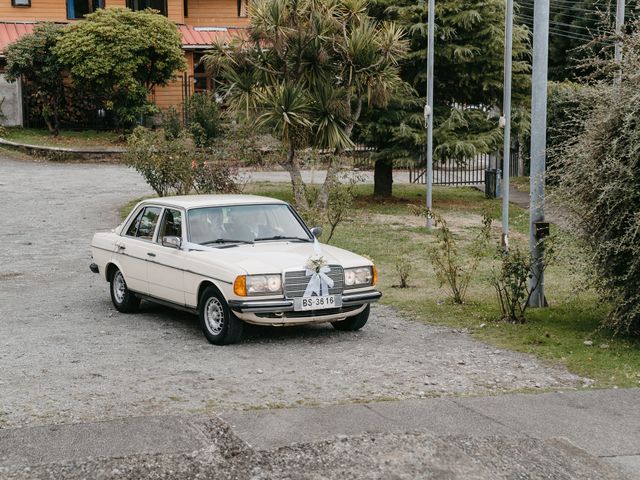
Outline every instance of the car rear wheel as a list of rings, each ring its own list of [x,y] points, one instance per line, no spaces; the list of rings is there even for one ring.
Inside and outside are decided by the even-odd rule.
[[[132,313],[137,312],[140,304],[140,299],[132,292],[128,288],[124,277],[119,269],[116,269],[112,276],[111,275],[110,286],[111,298],[114,305],[117,310],[123,313]]]
[[[356,315],[348,318],[342,321],[332,322],[332,326],[337,330],[346,331],[355,331],[361,329],[367,322],[369,317],[370,309],[370,305],[367,305],[363,311]]]
[[[228,307],[227,303],[224,299],[214,287],[208,287],[203,293],[200,302],[199,312],[200,324],[205,336],[210,343],[217,345],[225,345],[239,342],[242,338],[244,327],[244,323],[233,314]]]

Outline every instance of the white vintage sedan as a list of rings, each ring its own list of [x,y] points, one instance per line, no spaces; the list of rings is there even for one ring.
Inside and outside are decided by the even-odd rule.
[[[116,309],[125,313],[137,311],[141,298],[198,314],[202,330],[209,341],[221,345],[241,340],[245,323],[277,326],[329,322],[338,330],[358,330],[367,323],[370,304],[382,296],[375,288],[377,275],[375,266],[367,258],[336,247],[320,244],[316,238],[321,232],[319,228],[309,229],[291,206],[281,200],[251,195],[194,195],[151,199],[140,202],[121,225],[110,232],[96,232],[91,243],[93,259],[90,269],[110,283],[111,298]]]

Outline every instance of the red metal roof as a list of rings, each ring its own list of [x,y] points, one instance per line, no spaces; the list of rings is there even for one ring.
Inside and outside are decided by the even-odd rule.
[[[221,41],[225,42],[230,40],[232,36],[237,35],[240,31],[237,29],[229,29],[217,27],[195,27],[188,25],[176,25],[182,36],[182,40],[183,48],[201,48],[211,46],[213,43]]]
[[[16,23],[14,22],[10,23],[2,22],[0,25],[0,53],[5,52],[8,45],[22,37],[22,36],[32,32],[35,25],[35,23]]]
[[[210,47],[214,42],[221,41],[229,41],[232,36],[239,35],[242,29],[228,29],[221,27],[195,27],[187,25],[176,25],[181,34],[183,48],[189,49]],[[0,53],[6,52],[6,47],[23,36],[32,32],[36,23],[0,22]]]

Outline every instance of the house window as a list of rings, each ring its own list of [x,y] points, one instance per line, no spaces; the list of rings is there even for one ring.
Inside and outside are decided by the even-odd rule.
[[[66,0],[67,10],[67,19],[81,19],[87,14],[91,13],[100,8],[104,8],[104,0]]]
[[[238,17],[247,17],[248,15],[248,4],[249,0],[237,0],[237,7]]]
[[[162,15],[167,16],[167,4],[166,0],[127,0],[127,7],[134,11],[138,11],[143,10],[150,8],[159,11]]]
[[[31,5],[31,0],[12,0],[10,4],[14,7],[30,7]]]
[[[188,0],[183,0],[183,4],[184,12],[183,11],[184,17],[188,17]]]
[[[210,91],[214,90],[213,89],[213,82],[211,76],[207,74],[204,63],[202,62],[202,58],[205,53],[198,52],[194,52],[194,72],[193,79],[194,93]]]

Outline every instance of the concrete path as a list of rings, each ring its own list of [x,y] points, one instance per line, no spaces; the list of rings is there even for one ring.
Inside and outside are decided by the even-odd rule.
[[[484,397],[443,398],[374,403],[318,408],[303,408],[223,413],[221,416],[243,440],[258,449],[271,449],[297,442],[302,443],[324,440],[337,435],[356,435],[364,433],[423,431],[436,435],[465,435],[473,437],[508,436],[536,438],[544,440],[559,437],[565,438],[588,453],[622,469],[632,478],[640,478],[640,416],[637,409],[640,404],[640,389],[617,390],[606,390],[507,395]]]
[[[640,417],[637,413],[637,406],[640,402],[640,389],[558,392],[533,395],[519,394],[485,397],[443,398],[330,406],[321,408],[296,408],[225,412],[219,417],[251,451],[273,451],[298,444],[319,445],[327,441],[345,441],[367,435],[382,439],[387,434],[410,434],[429,435],[430,439],[465,439],[466,444],[482,443],[487,449],[495,438],[495,445],[517,445],[535,441],[546,447],[553,446],[580,463],[593,462],[594,474],[606,473],[603,478],[623,478],[615,472],[624,471],[628,479],[640,478]],[[168,416],[132,418],[103,422],[0,430],[0,469],[33,466],[52,462],[59,463],[80,462],[89,458],[126,457],[143,454],[176,454],[198,450],[216,442],[206,424],[206,417],[182,417]],[[615,468],[603,467],[603,462]]]
[[[133,454],[147,454],[188,452],[204,447],[207,443],[205,438],[192,421],[185,417],[163,416],[161,417],[138,417],[117,419],[109,421],[0,430],[0,466],[17,465],[26,466],[85,459],[91,457],[121,457]]]
[[[571,221],[569,215],[565,208],[561,206],[557,199],[554,202],[553,198],[547,198],[545,206],[545,216],[546,220],[556,225],[565,228],[569,228]],[[510,195],[509,197],[510,203],[517,205],[522,208],[528,211],[530,202],[530,194],[527,192],[520,191],[512,187],[510,190]]]

